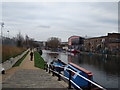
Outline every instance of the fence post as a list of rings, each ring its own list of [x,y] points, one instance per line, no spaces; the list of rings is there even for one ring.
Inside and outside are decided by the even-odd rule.
[[[50,69],[50,65],[49,68],[49,74],[51,72]]]
[[[48,70],[48,64],[46,64],[45,69],[46,67],[46,73]]]
[[[46,62],[44,60],[44,71],[46,68]]]
[[[52,65],[52,71],[53,69],[52,73],[52,76],[54,76],[54,67]]]
[[[54,76],[54,71],[52,71],[52,76]]]
[[[58,81],[61,81],[60,73],[61,74],[60,68],[59,66],[58,75]]]
[[[68,70],[69,72],[69,84],[68,89],[72,89],[71,86],[71,80],[70,82],[71,79],[72,71]]]
[[[91,84],[92,83],[88,82],[88,90],[91,90]],[[88,77],[89,81],[91,77],[89,74]]]

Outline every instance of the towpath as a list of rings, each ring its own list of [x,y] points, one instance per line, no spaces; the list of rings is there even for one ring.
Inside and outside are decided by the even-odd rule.
[[[42,69],[41,69],[34,67],[34,60],[32,61],[30,61],[30,58],[29,53],[20,65],[19,67],[15,67],[11,69],[6,72],[6,75],[3,75],[3,79],[2,86],[4,88],[40,88],[38,89],[43,88],[60,88],[64,89],[67,88],[63,81],[57,81],[57,78],[53,77]]]

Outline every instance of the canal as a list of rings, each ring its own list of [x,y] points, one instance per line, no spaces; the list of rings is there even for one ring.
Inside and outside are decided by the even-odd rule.
[[[74,54],[66,52],[67,53],[59,52],[54,52],[43,50],[43,54],[42,56],[45,60],[46,61],[49,63],[53,60],[54,57],[56,57],[60,59],[61,60],[66,63],[71,62],[77,64],[77,65],[86,69],[92,72],[94,76],[94,81],[98,83],[106,88],[119,88],[120,90],[120,71],[119,73],[120,67],[120,56],[115,56],[107,55],[109,56],[103,55],[90,55],[83,53],[85,54]]]

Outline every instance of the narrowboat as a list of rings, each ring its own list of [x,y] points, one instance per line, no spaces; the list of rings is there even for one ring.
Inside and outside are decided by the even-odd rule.
[[[67,64],[66,64],[60,60],[57,61],[54,61],[51,65],[50,63],[50,67],[51,69],[56,71],[59,72],[63,71],[64,76],[71,79],[69,80],[73,80],[72,81],[71,85],[76,89],[78,89],[78,87],[82,88],[84,90],[89,90],[87,89],[92,90],[107,90],[95,82],[93,80],[93,76],[92,72],[89,71],[83,68],[78,66],[75,64],[70,62]],[[76,73],[78,74],[75,74]]]
[[[58,60],[53,62],[50,64],[50,68],[58,72],[59,71],[64,71],[64,67],[67,65],[63,62],[61,61],[63,60],[59,60],[58,58]]]
[[[87,78],[88,79],[93,81],[93,74],[89,71],[72,63],[71,62],[69,63],[65,66],[64,72],[64,76],[69,78],[69,70],[68,72],[67,68],[72,70]],[[71,80],[79,86],[81,87],[85,87],[89,85],[89,82],[79,76],[72,72],[71,73]],[[74,88],[78,88],[73,84],[72,84]]]

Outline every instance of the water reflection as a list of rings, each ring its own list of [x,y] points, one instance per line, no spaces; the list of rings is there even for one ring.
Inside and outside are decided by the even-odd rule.
[[[67,56],[70,58],[67,58],[71,60],[68,60],[79,65],[83,65],[84,64],[92,66],[97,69],[104,71],[109,74],[114,74],[112,73],[117,74],[118,74],[119,69],[118,65],[119,67],[120,60],[119,62],[118,57],[108,56],[107,57],[104,55],[95,55],[89,56],[85,54],[78,54],[74,56],[70,55]]]
[[[48,63],[52,61],[54,57],[56,57],[64,61],[65,63],[72,62],[78,65],[79,66],[84,68],[90,71],[94,74],[94,80],[100,84],[107,88],[118,88],[119,81],[117,80],[120,80],[120,76],[118,74],[120,69],[119,64],[120,66],[120,57],[112,56],[108,55],[110,56],[102,55],[93,55],[89,56],[88,54],[78,54],[64,53],[52,52],[48,51],[44,51],[43,57]]]
[[[119,85],[119,89],[120,88],[119,83],[120,76],[118,75],[120,67],[119,68],[120,62],[120,57],[111,56],[107,56],[107,57],[104,55],[95,55],[89,56],[86,54],[79,54],[74,56],[72,55],[68,55],[69,58],[67,58],[71,60],[68,60],[90,71],[93,72],[94,76],[94,80],[102,85],[107,88],[118,88]]]
[[[48,57],[49,56],[51,57],[49,58],[54,58],[54,57],[58,58],[59,54],[57,53],[46,53]]]
[[[54,52],[43,50],[43,55],[42,56],[47,63],[50,63],[53,59],[54,57],[59,58],[59,53],[55,52]]]

